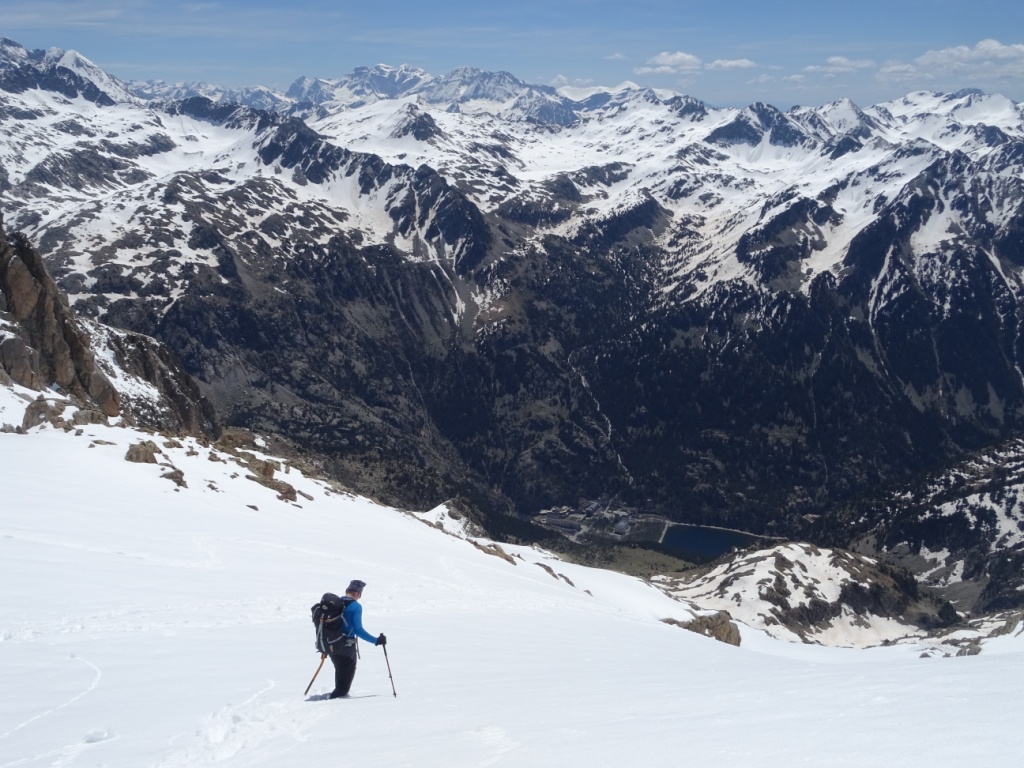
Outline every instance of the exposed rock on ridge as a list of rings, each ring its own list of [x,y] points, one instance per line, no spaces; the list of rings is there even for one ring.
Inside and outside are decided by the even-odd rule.
[[[127,374],[151,385],[158,392],[158,397],[149,397],[126,388],[121,391],[123,411],[130,413],[132,421],[164,433],[216,437],[220,434],[219,420],[213,405],[202,393],[198,384],[185,370],[180,361],[167,346],[146,335],[86,322],[94,341],[95,348],[108,350],[111,360],[100,359],[101,367],[108,368],[113,376]]]
[[[847,551],[820,549],[808,544],[792,543],[730,557],[678,580],[660,576],[657,582],[671,594],[708,608],[725,611],[743,622],[781,638],[838,645],[876,645],[957,623],[960,618],[952,605],[921,590],[910,572]],[[705,631],[705,627],[690,629]]]
[[[0,285],[5,309],[24,332],[23,345],[5,339],[0,359],[16,382],[32,388],[53,384],[84,401],[93,402],[108,416],[117,416],[120,412],[120,396],[109,380],[98,368],[87,336],[78,324],[65,299],[48,273],[39,254],[21,234],[15,234],[9,242],[2,231],[2,218],[0,218]],[[34,371],[32,361],[39,365]]]

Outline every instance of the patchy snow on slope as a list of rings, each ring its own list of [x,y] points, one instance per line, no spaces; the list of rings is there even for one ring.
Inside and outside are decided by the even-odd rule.
[[[873,560],[842,551],[819,548],[809,544],[789,543],[741,556],[714,568],[690,582],[666,577],[657,579],[671,594],[704,607],[728,611],[734,619],[778,638],[798,642],[806,641],[849,647],[868,647],[908,637],[923,637],[924,633],[913,626],[889,617],[856,612],[839,603],[844,587],[864,581],[855,577],[858,571],[875,564]]]

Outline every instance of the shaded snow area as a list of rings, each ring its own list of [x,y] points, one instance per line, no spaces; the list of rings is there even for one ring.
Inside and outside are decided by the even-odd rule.
[[[786,643],[744,626],[739,649],[662,622],[691,620],[695,609],[642,580],[567,563],[539,550],[471,539],[442,507],[417,517],[352,496],[292,469],[278,474],[298,491],[296,503],[251,480],[234,458],[190,439],[176,441],[123,428],[87,425],[76,433],[41,426],[26,434],[0,433],[3,486],[0,531],[0,766],[282,766],[347,764],[365,766],[586,766],[726,764],[757,766],[1016,766],[1024,741],[1016,720],[1024,662],[1024,637],[1020,627],[986,645],[978,657],[925,659],[914,645],[855,650]],[[365,580],[364,623],[371,633],[385,632],[395,695],[383,652],[365,643],[352,694],[369,698],[306,701],[302,694],[318,664],[308,610],[324,591],[340,592],[352,577]],[[18,424],[26,402],[0,385],[0,422]],[[127,448],[146,439],[158,443],[158,465],[125,462]],[[329,662],[310,692],[321,695],[332,688]],[[185,487],[161,476],[180,469]]]

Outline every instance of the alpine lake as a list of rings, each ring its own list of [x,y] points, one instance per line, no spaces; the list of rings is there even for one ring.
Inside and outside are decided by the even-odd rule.
[[[534,518],[535,522],[549,529],[557,531],[577,541],[634,543],[640,545],[651,544],[668,554],[691,563],[707,563],[734,550],[743,549],[759,542],[766,541],[764,537],[737,530],[703,525],[676,523],[658,515],[648,515],[631,512],[573,512],[566,508],[544,511]]]

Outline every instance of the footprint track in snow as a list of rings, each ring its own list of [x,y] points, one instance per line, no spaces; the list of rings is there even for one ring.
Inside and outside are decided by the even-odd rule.
[[[43,753],[0,764],[0,768],[12,768],[16,766],[27,765],[44,760],[50,760],[49,765],[56,768],[73,764],[83,752],[98,744],[119,738],[115,732],[105,729],[96,729],[85,734],[80,740]],[[71,658],[90,667],[95,673],[91,683],[83,690],[60,704],[30,718],[20,723],[10,730],[0,735],[0,741],[25,728],[31,727],[57,712],[70,706],[92,692],[98,685],[103,676],[102,670],[88,660],[72,655]]]
[[[493,765],[502,760],[504,756],[516,749],[520,746],[519,742],[509,737],[506,730],[502,727],[495,725],[488,725],[473,731],[474,735],[488,747],[494,751],[493,755],[483,760],[479,765],[484,766]]]
[[[268,681],[263,688],[241,704],[227,706],[207,716],[186,745],[159,763],[159,768],[184,768],[188,766],[207,765],[238,757],[248,750],[265,760],[268,754],[286,752],[294,742],[307,740],[313,725],[329,714],[326,709],[318,712],[305,705],[305,700],[265,700],[265,695],[276,687],[276,682]]]

